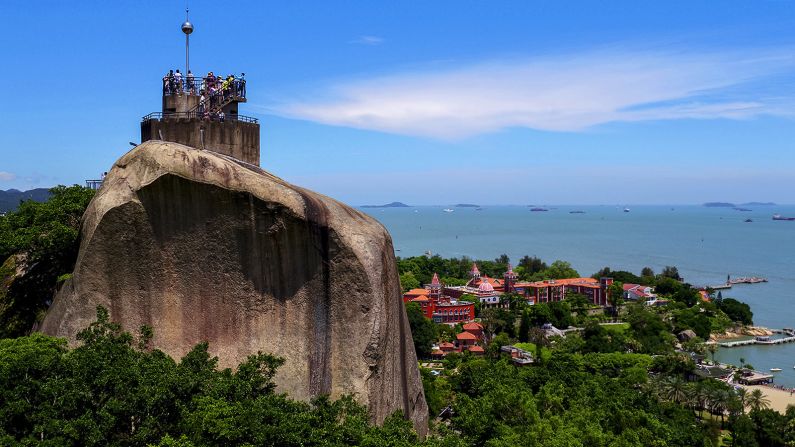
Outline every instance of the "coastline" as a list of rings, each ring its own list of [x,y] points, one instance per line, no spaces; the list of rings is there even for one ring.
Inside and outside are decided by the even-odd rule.
[[[709,342],[719,342],[744,337],[766,336],[770,336],[775,333],[767,327],[757,326],[741,326],[743,327],[728,329],[724,332],[710,334]]]

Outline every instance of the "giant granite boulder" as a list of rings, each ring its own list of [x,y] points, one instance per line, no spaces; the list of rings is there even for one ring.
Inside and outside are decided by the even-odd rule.
[[[337,201],[290,184],[254,166],[226,156],[173,143],[150,140],[118,159],[83,217],[80,251],[73,276],[60,290],[40,327],[43,332],[75,341],[76,333],[95,319],[97,305],[103,305],[124,328],[135,333],[142,324],[154,328],[153,345],[178,359],[199,343],[206,340],[222,366],[233,367],[258,350],[285,358],[276,378],[278,389],[296,399],[353,394],[370,409],[376,423],[398,409],[403,411],[422,435],[427,429],[427,411],[409,327],[402,303],[391,238],[382,226],[373,219]]]

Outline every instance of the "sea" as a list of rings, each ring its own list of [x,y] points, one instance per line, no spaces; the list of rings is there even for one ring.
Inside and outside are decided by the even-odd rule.
[[[506,253],[514,264],[524,255],[538,256],[547,263],[557,260],[567,261],[584,276],[589,276],[606,266],[614,270],[626,270],[638,274],[646,265],[658,273],[666,266],[676,266],[686,282],[697,286],[723,284],[729,274],[733,277],[756,276],[767,278],[767,283],[737,285],[721,292],[724,298],[735,298],[749,304],[754,314],[754,324],[771,328],[795,327],[795,221],[773,221],[771,215],[795,216],[795,205],[745,206],[751,211],[741,211],[728,207],[710,207],[690,205],[654,206],[540,206],[548,211],[531,211],[532,206],[483,206],[479,207],[421,206],[402,208],[368,208],[362,210],[380,221],[392,235],[396,256],[407,257],[430,253],[446,257],[467,256],[474,259],[494,259]],[[760,371],[782,368],[775,376],[775,383],[795,388],[795,343],[781,345],[722,348],[716,353],[716,360],[738,365],[742,359]]]

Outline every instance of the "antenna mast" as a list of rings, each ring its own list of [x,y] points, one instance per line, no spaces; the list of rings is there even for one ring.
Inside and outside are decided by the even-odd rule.
[[[182,24],[181,28],[183,32],[186,36],[186,63],[185,76],[190,71],[189,66],[189,36],[193,31],[193,26],[189,20],[189,10],[186,6],[186,21]]]

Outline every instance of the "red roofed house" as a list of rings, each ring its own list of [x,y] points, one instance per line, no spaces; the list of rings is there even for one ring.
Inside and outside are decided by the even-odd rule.
[[[626,300],[647,302],[654,300],[657,296],[655,295],[652,287],[637,284],[625,283],[624,285],[623,283],[624,297]]]
[[[472,334],[479,340],[482,340],[483,336],[483,326],[480,324],[475,322],[471,322],[463,325],[463,330]]]
[[[467,348],[476,344],[478,340],[476,336],[469,332],[462,332],[456,335],[458,348],[463,349],[467,349]]]
[[[456,350],[456,346],[452,343],[446,342],[444,342],[439,345],[439,350],[441,350],[445,355],[451,352],[457,351]]]
[[[468,348],[468,349],[472,354],[477,355],[482,355],[486,352],[485,351],[483,347],[477,345],[473,345]]]

